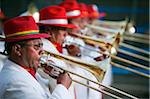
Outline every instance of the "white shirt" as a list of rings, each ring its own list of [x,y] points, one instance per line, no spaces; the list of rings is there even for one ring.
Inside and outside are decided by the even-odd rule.
[[[52,93],[56,87],[57,85],[56,80],[51,77],[45,73],[41,70],[38,70],[36,74],[36,77],[37,79],[40,83],[44,89],[44,90],[49,91]],[[59,54],[58,50],[56,48],[50,41],[46,39],[42,39],[43,45],[43,49],[49,52],[53,52],[54,53]],[[55,64],[56,65],[60,67],[67,68],[67,66],[65,62],[59,59],[52,57],[48,55],[48,60],[50,60],[54,62]],[[68,98],[71,99],[75,98],[74,97],[74,94],[72,89],[73,85],[73,83],[68,90],[69,94]]]
[[[7,56],[3,55],[0,54],[0,72],[2,70],[4,63],[7,58]]]
[[[23,68],[13,62],[7,59],[2,70],[0,73],[0,99],[69,99],[68,96],[68,90],[62,85],[57,85],[57,86],[53,92],[50,96],[50,97],[46,94],[41,86],[34,77]]]

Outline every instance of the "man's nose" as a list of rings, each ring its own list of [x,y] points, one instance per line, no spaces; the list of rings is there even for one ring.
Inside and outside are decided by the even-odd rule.
[[[44,51],[43,46],[39,52],[39,55],[43,55],[44,53]]]

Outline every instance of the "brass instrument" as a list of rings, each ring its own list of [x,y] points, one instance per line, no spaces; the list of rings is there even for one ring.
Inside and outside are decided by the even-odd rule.
[[[116,21],[102,20],[96,20],[92,23],[96,26],[103,27],[101,28],[97,28],[99,27],[95,28],[94,26],[92,27],[100,31],[105,30],[107,31],[105,32],[111,32],[113,29],[113,31],[116,30],[121,30],[120,33],[123,34],[123,33],[126,34],[131,34],[135,33],[134,23],[132,19],[130,22],[128,18],[125,18],[125,20],[120,20],[122,21],[116,20]],[[107,29],[102,29],[105,28]]]
[[[117,51],[125,54],[130,56],[134,56],[136,58],[141,59],[147,61],[148,61],[148,59],[144,57],[131,53],[120,49],[118,49],[120,41],[121,41],[120,39],[120,35],[118,32],[118,35],[116,35],[115,41],[111,44],[101,41],[103,40],[95,39],[94,39],[90,37],[77,34],[70,34],[78,38],[80,38],[84,40],[86,40],[93,41],[94,44],[98,44],[94,42],[96,40],[97,40],[97,42],[99,41],[102,47],[106,46],[105,44],[109,44],[109,49],[107,46],[107,48],[105,48],[111,50],[108,52],[112,53],[110,55],[112,59],[116,59],[116,60],[124,62],[140,68],[147,70],[149,70],[149,68],[146,68],[148,67],[143,65],[130,61],[131,60],[127,60],[117,56],[113,56],[117,53],[116,51],[117,49]],[[139,72],[136,70],[131,70],[131,67],[130,69],[126,69],[127,67],[124,66],[120,67],[125,69],[129,71],[133,72],[137,74],[145,77],[150,78],[150,76],[141,72]],[[99,51],[92,49],[92,50],[102,54],[104,54],[104,52],[100,51]],[[95,58],[93,57],[92,57],[88,55],[86,55],[92,58]],[[79,46],[83,47],[84,46],[79,45]],[[116,64],[112,65],[115,66],[116,66]],[[73,44],[75,44],[74,42]],[[115,52],[112,52],[113,51]]]
[[[120,97],[128,97],[132,99],[137,99],[137,97],[133,96],[118,89],[108,86],[106,86],[98,82],[92,80],[88,78],[75,73],[61,67],[56,65],[53,63],[52,62],[48,63],[46,62],[48,61],[42,61],[41,64],[48,64],[48,66],[51,66],[67,72],[71,74],[75,75],[82,78],[86,80],[94,83],[102,87],[102,88],[106,88],[109,90],[103,89],[101,89],[93,87],[89,85],[83,83],[79,81],[72,79],[72,81],[87,87],[94,90],[102,93],[114,98],[119,99],[123,99]],[[74,60],[74,58],[68,57],[66,59],[66,56],[61,57],[63,56],[61,55],[55,54],[50,52],[46,52],[53,56],[62,60],[72,61],[73,64],[75,61],[75,65],[77,61],[80,65],[81,61],[77,60]],[[96,68],[92,66],[90,67],[84,67],[85,69],[89,71],[93,74],[94,71],[96,73],[94,74],[99,74],[99,72],[95,69],[92,68]],[[113,94],[112,91],[117,92],[115,93],[119,93],[117,95]],[[100,75],[95,75],[96,78],[99,78]],[[90,63],[89,66],[91,65]],[[89,70],[90,69],[92,70]],[[121,95],[118,95],[119,94]]]
[[[103,25],[115,27],[119,27],[120,28],[124,26],[128,23],[129,19],[127,18],[125,18],[125,20],[118,21],[114,21],[104,20],[96,20],[92,23],[98,25]]]
[[[116,49],[118,48],[120,41],[120,34],[119,33],[116,35],[112,44],[104,41],[100,39],[91,38],[91,37],[78,34],[72,33],[68,34],[74,37],[79,38],[83,40],[88,43],[96,45],[98,45],[105,50],[107,50],[112,54],[116,54]]]
[[[149,52],[139,48],[128,44],[122,43],[120,45],[128,48],[133,49],[136,51],[149,55]]]
[[[119,52],[127,55],[130,56],[143,60],[149,62],[149,58],[147,58],[143,56],[129,52],[122,49],[118,49],[117,51]]]
[[[99,32],[103,32],[102,31],[106,33],[114,33],[112,32],[116,30],[119,32],[119,31],[117,30],[122,29],[125,31],[121,31],[124,32],[124,36],[127,37],[133,37],[137,39],[138,42],[138,39],[142,40],[142,39],[147,42],[146,40],[149,40],[149,36],[150,35],[146,34],[135,33],[135,31],[134,29],[134,32],[130,32],[132,31],[131,30],[133,31],[133,27],[135,29],[134,27],[134,21],[132,20],[128,21],[130,20],[127,18],[124,19],[126,20],[116,21],[102,20],[96,20],[92,23],[95,25],[90,25],[87,27],[92,28],[98,30]],[[131,40],[133,39],[125,38]],[[117,32],[113,32],[115,33],[117,33]],[[121,32],[119,33],[123,34]]]
[[[150,68],[147,67],[143,65],[133,62],[129,60],[124,59],[120,57],[112,55],[109,55],[108,58],[109,56],[113,59],[117,59],[116,60],[130,64],[133,66],[141,68],[146,70],[150,70]],[[111,62],[112,65],[116,67],[124,69],[139,75],[143,76],[147,78],[150,78],[150,76],[144,73],[138,71],[134,69],[126,67],[127,66],[117,64],[113,62]],[[102,51],[100,51],[88,48],[78,44],[75,43],[71,43],[77,45],[88,50],[89,50],[102,54],[107,54]],[[85,54],[82,53],[82,54],[91,58],[94,59],[95,57]],[[120,49],[119,51],[121,51]]]
[[[121,21],[115,21],[101,20],[95,20],[92,25],[90,24],[87,25],[87,27],[93,29],[97,31],[95,32],[98,32],[100,34],[105,34],[103,35],[109,34],[110,35],[114,35],[114,33],[120,33],[122,35],[128,30],[129,26],[131,27],[134,25],[130,23],[132,22],[129,23],[128,21],[130,20],[127,18],[125,20]]]
[[[135,33],[133,34],[126,34],[124,35],[129,36],[137,38],[145,39],[149,39],[149,34],[147,33],[148,34]]]
[[[88,24],[87,27],[95,30],[99,33],[101,34],[105,34],[106,36],[106,34],[113,35],[114,33],[118,33],[118,32],[123,36],[125,37],[123,39],[130,41],[134,41],[140,43],[149,44],[148,42],[149,38],[148,38],[149,36],[145,34],[141,35],[140,33],[135,33],[135,29],[133,25],[133,22],[128,22],[127,20],[123,21],[108,21],[104,20],[106,21],[102,20],[104,21],[98,20],[96,20],[94,25],[92,25]],[[134,31],[133,33],[129,31],[132,31],[130,30]]]
[[[131,34],[127,33],[124,31],[124,33],[120,31],[113,29],[106,27],[108,28],[104,27],[99,27],[101,26],[88,25],[90,26],[86,25],[90,28],[97,29],[99,31],[100,31],[101,34],[106,34],[113,35],[115,33],[119,32],[120,34],[120,41],[123,41],[123,39],[130,41],[135,41],[136,42],[145,44],[149,44],[148,39],[149,41],[149,35],[142,35],[138,33]],[[125,43],[121,43],[121,45],[128,48],[129,47],[132,49],[140,52],[145,53],[149,55],[149,53],[148,52],[136,47],[130,45]],[[148,61],[148,59],[144,58],[143,59],[147,61]],[[135,55],[137,56],[138,59],[140,56]],[[112,22],[113,25],[115,22]],[[117,25],[117,22],[116,23]],[[125,31],[125,28],[124,29]]]
[[[139,43],[147,44],[148,46],[149,42],[149,39],[138,38],[128,35],[130,36],[126,35],[125,35],[123,39],[128,40],[126,41],[131,41]]]
[[[50,54],[49,55],[62,60],[67,62],[78,66],[84,69],[85,69],[90,72],[96,77],[99,82],[101,82],[102,81],[105,74],[105,70],[106,72],[105,68],[99,66],[95,63],[96,64],[92,63],[88,63],[82,60],[81,62],[81,60],[70,56],[66,56],[61,54],[52,53],[52,52],[45,51],[46,54]]]
[[[112,35],[112,36],[116,34],[114,33],[118,33],[118,32],[122,34],[124,33],[124,29],[120,28],[116,29],[107,28],[105,27],[97,26],[88,24],[85,26],[96,31],[97,33],[105,35]]]

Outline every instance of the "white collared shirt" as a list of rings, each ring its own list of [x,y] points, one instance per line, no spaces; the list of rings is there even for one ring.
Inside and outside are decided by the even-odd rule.
[[[50,96],[50,97],[47,95],[46,94],[41,86],[34,77],[23,68],[20,66],[9,60],[6,60],[6,61],[2,70],[0,73],[0,99],[68,99],[68,91],[64,86],[60,84],[56,86],[55,90],[53,92]]]

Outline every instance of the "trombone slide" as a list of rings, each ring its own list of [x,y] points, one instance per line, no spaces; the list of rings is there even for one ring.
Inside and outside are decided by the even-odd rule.
[[[60,71],[62,71],[60,70],[65,71],[69,73],[77,76],[89,81],[94,83],[100,86],[108,89],[116,92],[127,97],[129,97],[133,99],[137,99],[137,98],[131,95],[117,89],[112,87],[106,86],[98,82],[91,80],[88,78],[80,75],[72,72],[61,67],[55,65],[55,64],[51,62],[49,63],[48,64],[49,66],[53,67],[58,70]],[[72,79],[72,81],[87,87],[94,90],[102,93],[114,98],[119,99],[123,99],[121,97],[111,93],[112,92],[107,91],[97,88],[91,86],[83,83],[79,81]],[[42,60],[41,60],[41,64],[43,64],[43,65],[42,68],[46,62],[47,65],[47,62],[48,61]]]
[[[75,65],[87,70],[88,71],[92,73],[100,83],[103,79],[106,71],[106,69],[102,67],[100,69],[99,65],[98,67],[97,64],[92,63],[88,63],[84,61],[70,56],[66,56],[61,54],[51,53],[53,52],[44,51],[48,54],[50,54],[50,56],[63,60],[71,64],[75,64]]]

